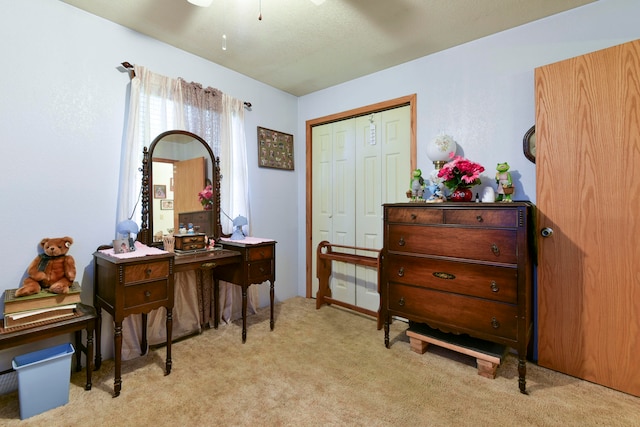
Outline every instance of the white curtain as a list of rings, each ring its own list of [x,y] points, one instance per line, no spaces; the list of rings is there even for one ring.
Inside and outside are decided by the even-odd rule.
[[[141,218],[141,208],[139,204],[141,181],[142,150],[160,133],[170,130],[187,130],[200,136],[210,144],[215,155],[220,157],[221,175],[221,201],[223,209],[229,216],[243,215],[250,220],[247,182],[246,141],[244,133],[244,104],[212,88],[203,89],[201,85],[167,77],[154,73],[141,66],[135,66],[131,85],[125,143],[122,150],[117,221],[132,219],[139,223]],[[175,274],[175,304],[173,312],[173,338],[199,331],[200,326],[197,303],[197,291],[193,272]],[[123,323],[123,341],[122,358],[125,360],[140,356],[141,320],[140,314],[126,317]],[[221,282],[220,294],[222,321],[228,322],[241,317],[241,287]],[[165,341],[165,310],[161,309],[149,313],[148,341],[151,345]],[[248,313],[255,313],[258,297],[257,287],[251,287],[248,297]]]

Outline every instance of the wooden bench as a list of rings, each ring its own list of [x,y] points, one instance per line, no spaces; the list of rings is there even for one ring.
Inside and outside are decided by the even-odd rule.
[[[506,352],[506,347],[502,345],[474,338],[467,335],[458,335],[446,333],[430,327],[424,324],[412,323],[406,333],[410,340],[411,351],[421,354],[425,353],[429,344],[433,344],[463,354],[476,358],[478,375],[491,379],[495,378],[497,369],[501,363]]]
[[[94,350],[93,337],[96,325],[96,311],[94,307],[82,304],[77,304],[77,312],[74,316],[60,320],[46,322],[42,322],[33,326],[10,330],[5,332],[4,325],[4,320],[0,321],[0,351],[6,349],[38,341],[59,335],[73,333],[75,334],[75,341],[76,371],[81,371],[81,353],[84,352],[86,356],[86,365],[87,381],[85,386],[85,390],[91,390],[92,384],[92,377]],[[86,347],[82,342],[82,330],[85,329],[87,334],[87,342]],[[13,368],[0,373],[1,374],[12,372]]]
[[[327,241],[323,241],[318,244],[317,251],[317,277],[319,281],[319,287],[316,297],[316,308],[318,309],[324,304],[334,304],[357,312],[375,317],[377,320],[377,328],[379,331],[382,327],[382,320],[380,314],[380,307],[375,311],[344,302],[333,298],[329,284],[329,280],[332,274],[332,262],[335,261],[375,268],[378,274],[377,279],[377,287],[378,295],[380,292],[380,260],[381,252],[380,250],[341,245],[332,244]],[[333,251],[336,249],[364,251],[375,253],[376,257]]]

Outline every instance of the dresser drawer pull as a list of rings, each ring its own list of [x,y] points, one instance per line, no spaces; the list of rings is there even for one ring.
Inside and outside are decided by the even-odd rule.
[[[399,307],[400,306],[404,306],[405,304],[405,302],[404,297],[401,297],[398,302]]]
[[[415,221],[417,219],[417,215],[414,213],[413,212],[410,216],[412,221]]]
[[[403,237],[400,237],[400,240],[398,241],[398,245],[402,247],[403,246],[404,246],[406,242],[405,241]]]
[[[483,219],[481,215],[477,215],[476,218],[477,221],[481,223],[483,222]]]
[[[264,267],[259,267],[260,272],[262,273],[266,272],[265,271]]]
[[[152,272],[152,270],[153,269],[149,268],[145,271],[147,276],[150,276]]]
[[[444,272],[435,272],[434,271],[433,276],[440,279],[448,280],[452,280],[456,278],[456,276],[452,274]]]
[[[404,269],[403,267],[399,267],[401,268],[399,269],[397,274],[399,277],[403,277],[404,275]]]
[[[200,268],[203,269],[208,269],[216,267],[217,264],[214,262],[208,262],[201,264]]]
[[[494,255],[498,256],[500,255],[500,251],[497,245],[494,243],[493,245],[492,243],[491,249],[494,254]]]
[[[498,320],[494,317],[493,316],[491,323],[491,324],[494,329],[498,329],[500,326],[500,324]]]
[[[495,281],[492,281],[490,285],[491,291],[494,292],[494,293],[499,291],[499,287]]]
[[[144,296],[147,298],[151,297],[151,292],[147,290],[147,291],[144,292]]]

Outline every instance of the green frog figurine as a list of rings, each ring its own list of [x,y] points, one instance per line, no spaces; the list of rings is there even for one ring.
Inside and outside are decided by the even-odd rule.
[[[497,172],[495,177],[497,185],[497,189],[496,202],[512,202],[512,196],[514,189],[511,175],[509,171],[510,167],[506,161],[502,163],[498,163],[496,168]]]

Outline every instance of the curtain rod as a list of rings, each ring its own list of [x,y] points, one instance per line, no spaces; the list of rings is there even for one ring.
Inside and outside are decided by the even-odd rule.
[[[134,67],[133,65],[126,61],[121,63],[122,66],[129,71],[130,75],[130,78],[132,78],[136,76],[135,72]],[[247,108],[251,108],[252,106],[253,105],[249,102],[244,102],[245,107]]]

